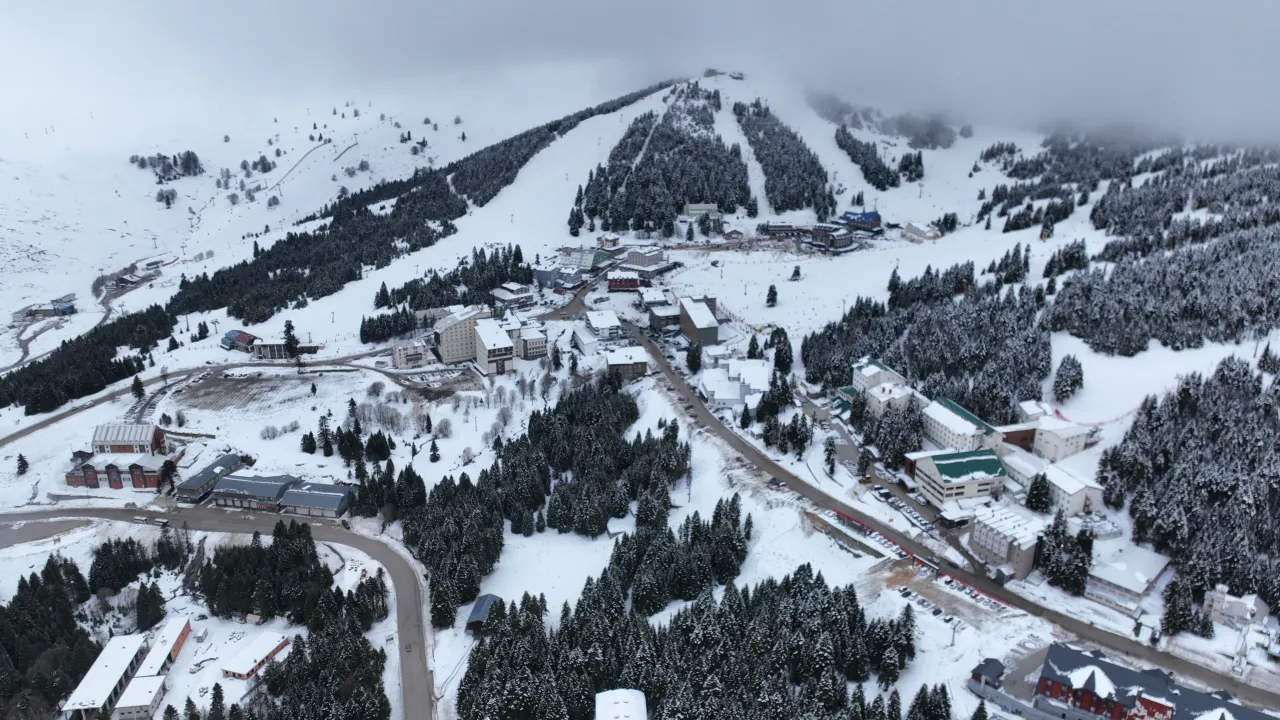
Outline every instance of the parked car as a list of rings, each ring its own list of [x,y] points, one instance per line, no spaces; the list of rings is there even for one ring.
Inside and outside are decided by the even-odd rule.
[[[934,616],[938,616],[942,614],[943,612],[941,608],[935,608],[932,612],[933,617]]]
[[[347,530],[351,530],[351,526],[348,520],[344,518],[340,521],[343,528]]]

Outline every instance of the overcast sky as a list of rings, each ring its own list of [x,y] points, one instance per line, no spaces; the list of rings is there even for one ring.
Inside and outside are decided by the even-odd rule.
[[[1271,37],[1280,26],[1280,3],[1270,0],[1074,0],[1058,3],[1022,0],[651,0],[627,3],[610,0],[223,0],[208,2],[135,0],[8,2],[0,17],[0,89],[6,96],[0,123],[38,125],[62,113],[115,103],[170,112],[243,106],[246,110],[361,91],[397,92],[460,74],[481,79],[495,68],[588,61],[601,67],[598,99],[665,76],[695,74],[705,66],[786,72],[810,87],[830,90],[853,103],[885,103],[995,124],[1022,125],[1044,120],[1145,121],[1192,134],[1248,134],[1280,141],[1280,99],[1271,76],[1280,63],[1280,45]]]

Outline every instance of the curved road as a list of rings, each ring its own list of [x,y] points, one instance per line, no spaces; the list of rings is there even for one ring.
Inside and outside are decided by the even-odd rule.
[[[402,705],[405,717],[423,717],[430,720],[435,716],[434,681],[428,659],[423,611],[425,606],[418,572],[408,560],[381,541],[347,531],[335,523],[314,518],[290,518],[308,521],[314,540],[350,546],[368,554],[385,567],[395,592],[401,675]],[[174,511],[156,515],[146,510],[72,509],[0,514],[0,522],[18,522],[34,520],[55,520],[63,530],[78,525],[74,520],[86,518],[130,522],[141,514],[169,519],[172,527],[180,528],[184,522],[191,530],[240,533],[259,531],[268,536],[282,516],[262,513],[238,513],[204,507],[180,507]],[[25,525],[18,531],[0,532],[0,547],[50,535],[36,526]]]
[[[1006,589],[981,573],[952,568],[947,572],[977,590],[1008,605],[1045,619],[1082,638],[1102,646],[1171,670],[1212,687],[1225,689],[1238,699],[1265,708],[1280,708],[1280,695],[1245,683],[1235,677],[1223,675],[1174,655],[1157,650],[1149,645],[1101,629],[1070,616],[1037,604]],[[833,510],[852,518],[885,536],[913,555],[924,558],[933,555],[933,551],[893,528],[857,510],[841,500],[799,479],[724,425],[706,407],[684,378],[673,371],[661,349],[639,328],[626,320],[624,325],[649,353],[668,382],[694,410],[701,425],[714,434],[763,472],[779,479],[792,490],[820,507]]]

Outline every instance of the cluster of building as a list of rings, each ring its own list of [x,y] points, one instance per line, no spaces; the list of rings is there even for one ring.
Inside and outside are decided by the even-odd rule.
[[[720,322],[717,317],[717,300],[711,296],[692,296],[681,298],[658,288],[643,288],[640,293],[640,302],[648,317],[648,325],[651,332],[666,333],[676,329],[691,342],[698,342],[704,349],[718,344]]]
[[[851,212],[844,213],[832,222],[809,225],[796,225],[788,223],[762,223],[756,228],[759,234],[766,237],[782,239],[793,239],[797,250],[808,249],[832,255],[846,253],[863,247],[867,241],[883,234],[881,216],[877,211]]]
[[[448,364],[472,362],[482,374],[503,374],[514,370],[515,359],[536,359],[547,355],[547,335],[541,325],[522,317],[514,304],[507,306],[501,317],[494,317],[490,308],[480,305],[444,307],[445,314],[435,316],[431,331],[421,336],[400,342],[392,350],[393,365],[399,369],[415,369],[437,362]],[[532,298],[532,289],[509,282],[502,287],[514,298],[526,291]],[[430,322],[433,316],[424,316]]]
[[[61,720],[95,720],[100,717],[115,720],[149,720],[156,715],[168,690],[167,675],[192,633],[189,618],[178,616],[169,619],[148,634],[117,635],[111,638],[80,683],[60,708]],[[225,659],[220,668],[224,678],[250,681],[289,644],[288,636],[274,632],[262,632],[244,645],[239,652]],[[203,630],[196,635],[197,642],[204,642],[208,630]]]
[[[1266,720],[1271,716],[1238,704],[1225,691],[1201,692],[1176,683],[1172,674],[1156,669],[1136,670],[1110,662],[1101,650],[1083,651],[1062,643],[1054,643],[1049,647],[1030,699],[1026,701],[1007,692],[1004,687],[1005,666],[999,660],[988,658],[973,669],[967,683],[969,689],[1007,713],[1033,720],[1189,720]]]
[[[224,454],[210,462],[201,470],[174,480],[176,499],[194,505],[211,497],[215,505],[319,517],[340,517],[348,508],[352,487],[308,482],[292,476],[250,476],[236,473],[253,464],[252,459],[242,455]],[[164,430],[154,425],[113,423],[96,426],[90,451],[74,451],[71,468],[65,474],[66,484],[71,487],[123,489],[127,481],[135,489],[155,489],[160,486],[163,464],[173,460],[175,475],[185,475],[203,449],[200,445],[171,444]]]
[[[597,238],[595,247],[563,248],[558,255],[540,259],[532,265],[535,283],[541,288],[550,288],[558,292],[570,292],[579,288],[589,280],[599,279],[602,273],[606,273],[610,290],[632,290],[679,266],[667,259],[665,251],[660,247],[623,245],[619,236],[605,233]]]
[[[261,342],[259,337],[238,329],[231,329],[224,334],[219,343],[224,350],[234,350],[253,355],[256,360],[273,360],[290,359],[285,343],[267,343]],[[319,353],[321,346],[308,344],[300,345],[296,348],[299,355]]]
[[[117,720],[150,719],[155,715],[167,690],[166,676],[191,633],[191,625],[187,617],[175,617],[169,619],[149,634],[118,635],[111,638],[84,677],[62,706],[60,717],[66,720],[86,720],[109,717]]]
[[[1065,420],[1042,401],[1026,401],[1019,404],[1017,424],[994,427],[949,398],[929,399],[910,387],[903,376],[871,357],[855,363],[850,386],[839,389],[837,405],[845,407],[857,397],[865,399],[867,414],[878,419],[890,409],[901,409],[913,404],[921,410],[923,437],[933,448],[906,454],[904,469],[907,484],[917,489],[924,500],[937,509],[943,525],[970,525],[969,545],[974,555],[988,565],[990,574],[998,580],[1023,579],[1033,571],[1040,541],[1049,519],[1020,505],[1034,479],[1043,476],[1049,487],[1052,507],[1070,517],[1086,515],[1102,507],[1102,488],[1093,478],[1077,476],[1057,463],[1088,448],[1097,440],[1095,430]],[[1096,546],[1085,596],[1120,611],[1135,614],[1142,599],[1152,591],[1170,563],[1165,556],[1135,545]],[[1007,494],[1017,502],[999,505],[991,501]]]
[[[61,297],[53,299],[47,305],[31,304],[11,313],[11,326],[55,317],[65,316],[77,313],[77,309],[74,303],[77,297],[74,292]]]

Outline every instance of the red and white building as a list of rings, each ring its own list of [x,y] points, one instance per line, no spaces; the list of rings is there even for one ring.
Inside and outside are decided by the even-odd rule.
[[[613,292],[636,291],[640,288],[640,278],[637,272],[622,270],[615,270],[607,273],[608,291]]]

